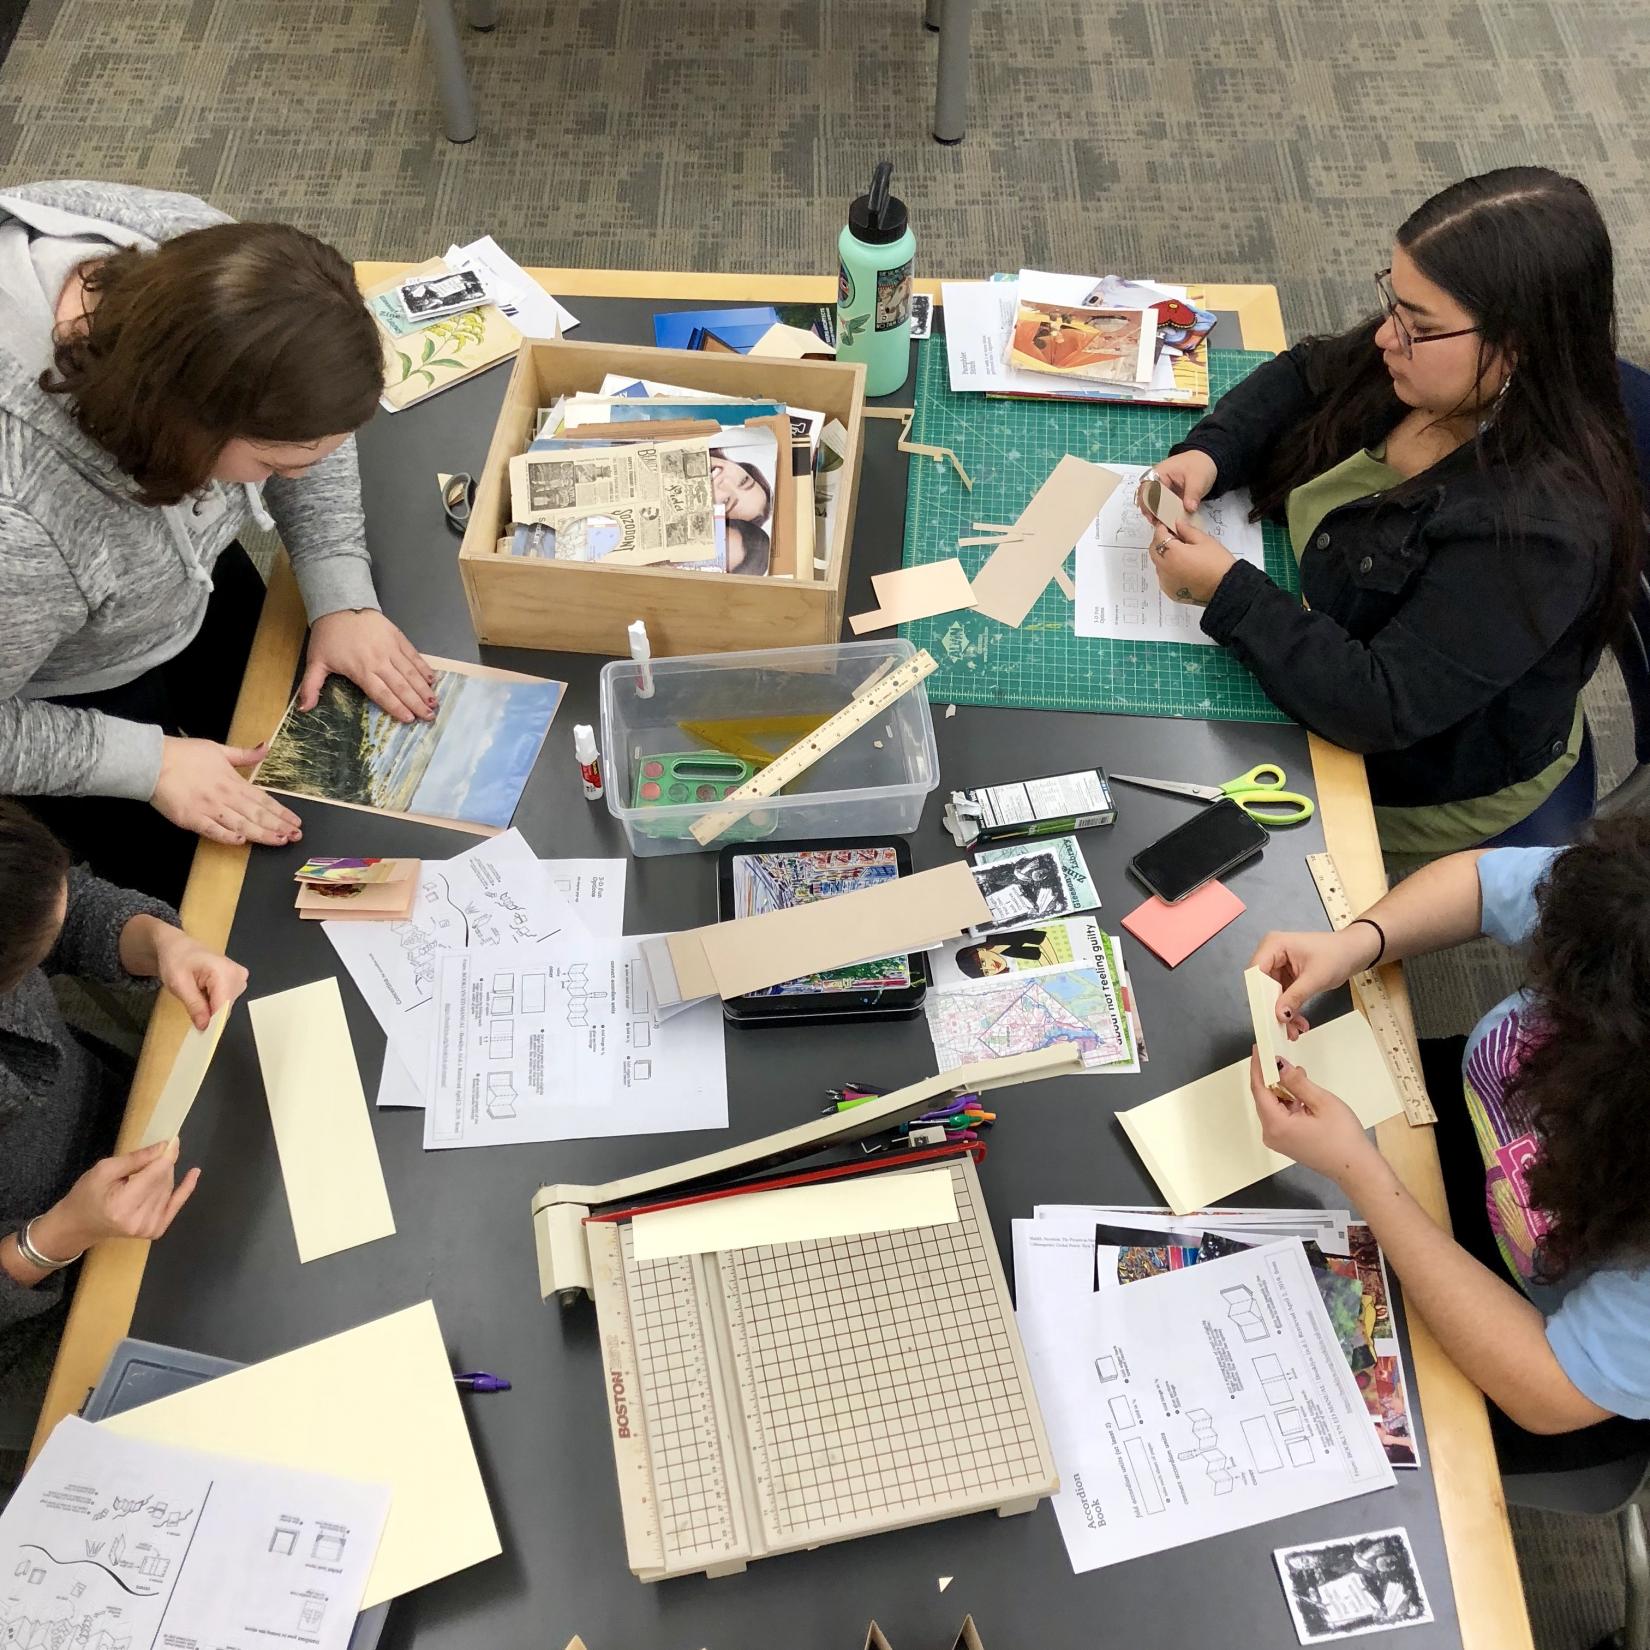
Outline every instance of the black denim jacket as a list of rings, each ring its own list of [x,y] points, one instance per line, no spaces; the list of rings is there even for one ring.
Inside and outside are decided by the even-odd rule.
[[[1423,474],[1417,496],[1397,505],[1378,494],[1334,509],[1320,523],[1300,565],[1307,610],[1252,565],[1240,562],[1225,576],[1203,615],[1202,629],[1246,664],[1279,707],[1319,735],[1365,756],[1373,800],[1384,806],[1418,806],[1480,797],[1536,775],[1565,750],[1578,694],[1598,663],[1611,548],[1606,510],[1600,499],[1555,497],[1505,470],[1484,472],[1471,442]],[[1174,450],[1201,449],[1218,467],[1212,495],[1248,484],[1272,442],[1312,413],[1323,392],[1313,381],[1310,343],[1267,362],[1227,394]],[[1404,410],[1394,397],[1391,417],[1360,435],[1359,447],[1380,444]]]

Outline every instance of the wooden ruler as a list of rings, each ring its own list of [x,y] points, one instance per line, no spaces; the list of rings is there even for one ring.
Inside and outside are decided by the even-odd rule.
[[[761,771],[723,800],[730,805],[702,818],[691,827],[691,835],[705,847],[745,816],[746,809],[732,805],[771,797],[859,729],[867,724],[938,669],[936,660],[924,649],[865,688],[848,704],[815,729],[776,757]]]
[[[1401,1027],[1390,991],[1372,968],[1353,975],[1350,982],[1358,1002],[1375,1033],[1390,1072],[1398,1088],[1406,1116],[1412,1127],[1434,1124],[1437,1120],[1409,1040]],[[1331,855],[1326,852],[1304,856],[1331,924],[1338,931],[1348,926],[1355,915]]]

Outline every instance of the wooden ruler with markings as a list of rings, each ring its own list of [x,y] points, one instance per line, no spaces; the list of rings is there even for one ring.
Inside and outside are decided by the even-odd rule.
[[[1415,1051],[1400,1025],[1393,999],[1375,969],[1355,973],[1349,983],[1377,1038],[1402,1100],[1406,1117],[1413,1127],[1437,1123],[1437,1118],[1421,1075]],[[1334,930],[1347,928],[1355,915],[1332,857],[1327,853],[1306,854],[1305,859]]]
[[[769,798],[924,680],[938,668],[936,660],[925,650],[919,650],[915,656],[861,689],[851,702],[772,760],[759,773],[725,798],[726,806],[692,824],[691,833],[701,846],[707,846],[742,818],[748,810],[736,805]]]

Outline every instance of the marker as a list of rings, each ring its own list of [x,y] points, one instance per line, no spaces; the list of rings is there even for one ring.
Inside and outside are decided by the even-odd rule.
[[[471,1372],[454,1375],[455,1384],[470,1391],[487,1393],[511,1391],[511,1385],[509,1380],[500,1376],[484,1372]]]
[[[637,693],[640,698],[652,698],[655,686],[651,665],[651,649],[644,621],[639,619],[628,626],[629,645],[632,657],[639,667],[639,675],[637,683]]]
[[[580,770],[585,800],[595,800],[602,797],[604,788],[599,754],[592,725],[580,724],[573,728],[575,754]]]

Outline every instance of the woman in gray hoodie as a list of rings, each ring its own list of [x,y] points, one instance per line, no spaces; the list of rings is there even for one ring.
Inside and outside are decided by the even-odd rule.
[[[380,346],[344,258],[293,226],[234,222],[193,198],[110,184],[59,182],[0,193],[0,794],[25,796],[79,857],[113,880],[176,898],[198,834],[223,842],[289,843],[300,835],[297,815],[242,776],[263,752],[224,744],[262,598],[262,584],[236,537],[247,520],[277,527],[290,555],[312,627],[299,708],[311,708],[328,673],[346,675],[399,720],[433,715],[433,673],[378,607],[365,542],[353,432],[373,414],[382,385]]]

